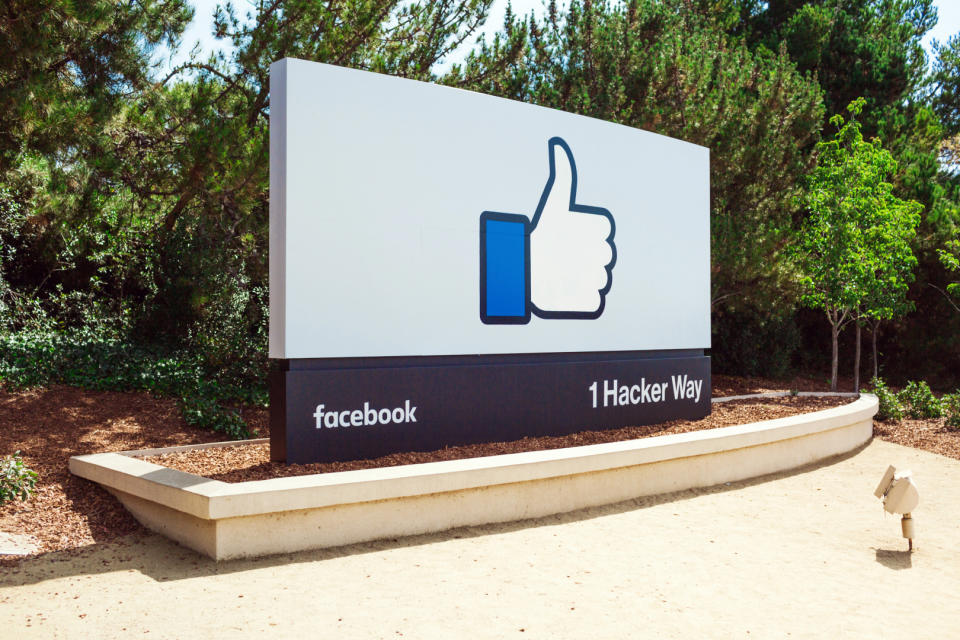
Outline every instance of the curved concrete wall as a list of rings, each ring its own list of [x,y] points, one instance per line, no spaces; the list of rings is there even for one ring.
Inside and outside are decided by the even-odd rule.
[[[133,456],[194,448],[190,446],[151,451],[95,454],[70,458],[71,472],[99,483],[115,494],[144,525],[217,560],[343,545],[363,541],[440,531],[456,527],[533,518],[650,495],[740,480],[797,467],[854,449],[870,439],[878,402],[874,396],[864,395],[849,404],[822,411],[732,427],[587,446],[366,470],[273,479],[232,484],[208,479],[149,463]]]

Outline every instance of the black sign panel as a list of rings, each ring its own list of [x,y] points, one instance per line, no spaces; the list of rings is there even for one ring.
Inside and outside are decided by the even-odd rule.
[[[281,361],[271,383],[271,459],[294,463],[327,462],[371,458],[399,452],[433,450],[455,445],[514,440],[529,436],[564,435],[581,431],[651,424],[677,419],[697,419],[710,414],[710,359],[698,351],[656,353],[558,354],[551,356],[495,356],[471,358],[422,358],[402,360]]]

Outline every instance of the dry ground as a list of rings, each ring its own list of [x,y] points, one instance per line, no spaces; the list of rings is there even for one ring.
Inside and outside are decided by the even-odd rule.
[[[443,533],[251,560],[214,563],[151,533],[129,537],[76,552],[55,552],[0,570],[0,626],[14,638],[306,638],[826,638],[956,638],[960,629],[958,541],[960,537],[960,461],[874,439],[866,448],[813,466],[743,482],[646,498],[531,521],[466,528]],[[913,469],[921,493],[914,553],[907,553],[897,517],[886,515],[872,492],[887,464]]]

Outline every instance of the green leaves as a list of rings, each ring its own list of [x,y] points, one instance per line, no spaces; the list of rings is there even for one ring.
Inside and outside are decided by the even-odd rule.
[[[960,239],[953,239],[946,242],[943,249],[937,249],[938,258],[945,269],[950,272],[960,273]],[[948,293],[960,300],[960,282],[955,281],[948,284],[946,288]]]
[[[933,106],[940,118],[948,135],[955,135],[960,133],[960,33],[949,38],[946,43],[934,42],[933,48],[934,52],[933,79],[935,90],[933,97]]]
[[[801,271],[802,304],[825,311],[831,325],[832,351],[831,389],[837,389],[837,334],[850,322],[870,318],[881,320],[905,313],[912,307],[906,300],[907,289],[917,262],[910,247],[920,221],[921,204],[911,201],[904,201],[893,195],[893,185],[885,180],[897,169],[892,155],[881,147],[880,140],[864,141],[857,118],[864,106],[864,100],[856,100],[847,107],[853,117],[846,123],[839,114],[830,119],[838,129],[834,137],[817,144],[818,163],[808,177],[804,202],[810,213],[803,224],[795,251]],[[855,368],[855,381],[860,376],[858,361]]]
[[[877,122],[889,106],[901,109],[923,83],[926,60],[921,38],[937,23],[933,0],[864,0],[837,2],[830,0],[800,0],[761,3],[754,0],[735,0],[741,7],[742,19],[738,29],[752,48],[764,47],[775,51],[782,45],[801,73],[814,77],[823,89],[827,113],[837,113],[858,97],[864,98],[869,110],[864,120],[867,131],[872,135],[878,132]]]
[[[897,399],[903,407],[906,415],[912,418],[922,419],[941,418],[944,414],[942,403],[932,392],[928,384],[924,381],[909,381],[905,387],[897,394]]]
[[[252,436],[239,412],[241,405],[265,406],[267,402],[266,367],[239,375],[228,366],[211,366],[200,353],[139,344],[112,334],[82,329],[69,332],[41,331],[23,331],[13,334],[0,333],[0,386],[26,387],[58,383],[99,390],[128,391],[148,391],[157,395],[172,396],[178,399],[184,417],[188,424],[220,432],[235,440]]]
[[[111,0],[86,0],[75,2],[60,0],[8,0],[0,17],[0,100],[0,176],[10,169],[19,153],[24,150],[36,150],[46,154],[72,155],[85,147],[91,138],[97,137],[119,108],[124,95],[144,88],[149,83],[150,49],[158,43],[176,41],[192,14],[185,0],[162,1],[118,2]]]
[[[940,399],[944,414],[946,418],[945,423],[946,427],[951,430],[960,430],[960,390],[951,394],[946,394]]]
[[[871,381],[872,391],[878,398],[880,407],[876,417],[880,420],[901,420],[906,416],[917,419],[932,419],[945,417],[945,427],[949,430],[960,430],[960,391],[937,398],[933,393],[925,381],[911,381],[898,393],[891,392],[880,378],[875,378]]]
[[[879,140],[864,141],[856,117],[866,102],[857,99],[848,108],[855,118],[845,123],[838,114],[830,120],[839,128],[834,138],[817,144],[818,164],[808,177],[804,202],[810,213],[804,222],[798,244],[798,256],[803,275],[802,282],[804,290],[801,300],[807,306],[845,312],[855,316],[888,318],[906,311],[905,296],[917,262],[910,247],[920,220],[921,204],[911,201],[904,201],[893,195],[893,185],[885,180],[897,169],[892,155],[881,147]]]
[[[0,504],[13,500],[27,500],[34,491],[38,477],[38,473],[25,465],[19,451],[17,451],[11,456],[7,456],[0,461]]]
[[[903,408],[897,394],[890,390],[882,379],[876,377],[871,380],[872,393],[877,396],[879,405],[878,411],[876,415],[877,419],[883,421],[891,420],[898,421],[902,419],[904,415]]]

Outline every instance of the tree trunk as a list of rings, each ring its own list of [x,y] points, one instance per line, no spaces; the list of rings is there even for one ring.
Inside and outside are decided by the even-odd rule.
[[[832,356],[831,373],[831,391],[837,391],[838,362],[838,324],[831,319]]]
[[[872,327],[872,342],[873,368],[873,379],[879,378],[878,367],[877,336],[880,324],[880,320],[875,320]]]
[[[856,322],[855,354],[854,375],[854,387],[853,389],[854,393],[858,393],[860,386],[860,370],[861,348],[861,326],[859,322]]]

